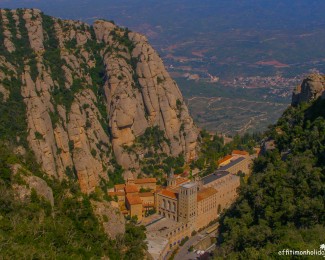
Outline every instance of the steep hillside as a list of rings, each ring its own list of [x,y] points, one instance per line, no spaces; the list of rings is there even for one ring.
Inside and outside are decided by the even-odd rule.
[[[60,181],[52,179],[43,173],[32,158],[24,162],[20,157],[13,154],[7,146],[0,142],[0,247],[2,259],[116,259],[143,259],[146,247],[144,242],[145,236],[143,227],[137,227],[131,222],[126,223],[123,215],[110,205],[109,199],[102,196],[87,196],[81,192],[78,183],[71,181]]]
[[[136,220],[124,218],[113,198],[108,195],[108,190],[115,182],[122,182],[125,175],[144,173],[161,177],[173,167],[183,167],[184,161],[196,158],[196,141],[198,133],[176,84],[167,73],[160,58],[143,36],[102,20],[95,22],[93,26],[76,21],[61,20],[47,16],[35,9],[18,9],[14,10],[0,10],[0,252],[3,259],[21,258],[58,259],[146,259],[145,253],[146,249],[144,227],[135,225]]]
[[[167,73],[160,58],[148,43],[144,36],[116,26],[110,22],[99,20],[92,26],[77,21],[61,20],[47,16],[35,9],[19,9],[15,10],[1,10],[0,21],[0,95],[1,101],[0,128],[1,139],[10,142],[18,152],[24,155],[31,149],[45,172],[50,176],[60,179],[77,176],[82,191],[88,193],[101,183],[106,183],[113,180],[121,180],[122,167],[138,173],[143,164],[142,160],[156,154],[163,154],[164,158],[182,155],[188,160],[195,159],[197,132],[181,94],[176,84]],[[148,141],[151,137],[155,142],[155,147],[144,144],[143,140]]]
[[[242,186],[239,198],[235,205],[223,215],[221,222],[220,247],[216,252],[219,257],[231,259],[266,259],[279,257],[277,252],[285,249],[298,250],[319,250],[319,246],[325,241],[325,206],[324,202],[325,180],[325,100],[318,94],[310,95],[305,89],[306,96],[311,97],[303,100],[294,107],[289,107],[275,125],[270,128],[266,135],[270,139],[274,140],[275,148],[268,151],[254,162],[253,173],[246,185]],[[302,85],[310,84],[312,76],[304,80]]]

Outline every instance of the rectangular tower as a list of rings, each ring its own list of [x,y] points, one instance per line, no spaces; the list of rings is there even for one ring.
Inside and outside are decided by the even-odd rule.
[[[181,185],[179,191],[179,221],[190,224],[191,230],[195,230],[196,219],[197,215],[197,183],[193,182],[192,182]]]

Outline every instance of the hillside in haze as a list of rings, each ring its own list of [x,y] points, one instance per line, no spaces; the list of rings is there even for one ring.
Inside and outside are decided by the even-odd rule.
[[[178,83],[188,102],[189,109],[198,125],[210,130],[232,134],[265,130],[268,124],[274,123],[290,102],[292,89],[301,81],[310,70],[324,72],[325,34],[324,1],[318,0],[310,1],[306,0],[292,1],[288,0],[274,1],[260,1],[256,0],[242,1],[237,0],[225,1],[206,0],[202,1],[131,1],[127,0],[119,1],[106,0],[84,1],[26,1],[15,0],[1,2],[0,7],[38,7],[50,14],[60,17],[78,19],[91,22],[100,17],[115,21],[119,25],[126,26],[136,31],[144,33],[163,59],[173,77]],[[204,98],[211,98],[207,103]],[[219,97],[221,102],[216,101]],[[234,118],[231,123],[230,118]]]
[[[324,68],[324,63],[320,62],[324,59],[324,31],[325,19],[323,15],[325,4],[322,0],[308,1],[304,0],[294,1],[287,0],[275,1],[259,1],[255,0],[243,1],[234,0],[228,1],[171,1],[108,1],[99,0],[91,1],[40,1],[2,1],[1,7],[33,6],[41,8],[51,14],[64,18],[81,19],[91,23],[97,18],[106,18],[124,26],[134,29],[147,35],[152,43],[167,60],[170,56],[192,58],[194,67],[208,70],[211,74],[215,74],[231,76],[273,74],[277,71],[285,71],[294,76],[311,68]],[[281,65],[289,65],[288,69]],[[191,64],[189,60],[186,64]]]
[[[218,84],[210,89],[216,96],[205,97],[201,92],[208,91],[211,85],[203,84],[199,90],[192,84],[189,90],[196,93],[192,99],[184,99],[178,86],[165,68],[163,61],[145,36],[100,18],[89,25],[81,21],[62,19],[49,16],[37,9],[0,9],[0,256],[5,259],[152,259],[147,255],[146,228],[138,223],[137,215],[121,207],[118,195],[110,193],[115,184],[124,184],[126,179],[153,177],[156,188],[165,187],[167,176],[188,175],[187,181],[193,181],[193,171],[199,178],[215,172],[221,159],[235,150],[240,153],[253,154],[262,138],[261,154],[253,163],[252,176],[243,177],[238,199],[231,208],[221,212],[220,233],[216,255],[221,258],[238,259],[257,259],[276,256],[277,251],[285,248],[314,249],[324,242],[324,232],[325,92],[325,76],[316,73],[309,75],[294,89],[291,105],[274,125],[270,126],[265,134],[236,136],[226,144],[223,135],[198,130],[186,105],[197,99],[217,115],[225,115],[224,120],[235,122],[248,111],[253,114],[257,106],[287,105],[275,96],[265,97],[266,93],[258,89],[232,88],[226,89]],[[219,112],[222,106],[227,111],[236,110],[233,101],[245,112],[228,116]],[[192,185],[190,194],[186,191],[183,198],[194,201],[196,194]],[[251,122],[243,131],[254,127]],[[280,116],[281,108],[273,109]],[[260,117],[249,114],[250,120]],[[197,111],[198,118],[206,116]],[[163,245],[174,249],[169,242]],[[216,218],[220,214],[214,206]],[[177,243],[186,243],[187,237]],[[238,176],[244,176],[240,169]],[[139,216],[144,212],[140,207]],[[143,205],[141,200],[135,205]],[[223,121],[217,118],[218,125]],[[190,207],[195,210],[196,203]]]
[[[215,254],[221,259],[278,259],[283,250],[287,249],[296,251],[313,250],[319,251],[325,237],[324,227],[325,223],[324,191],[325,185],[325,76],[310,75],[296,90],[292,102],[292,106],[285,111],[276,124],[271,126],[265,134],[265,143],[274,143],[273,149],[266,149],[268,145],[264,145],[263,154],[254,161],[252,174],[246,183],[240,188],[238,201],[221,218],[221,223],[218,248]]]

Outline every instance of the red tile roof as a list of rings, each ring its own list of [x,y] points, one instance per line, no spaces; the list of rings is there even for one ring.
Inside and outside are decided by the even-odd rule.
[[[118,184],[114,185],[114,187],[115,191],[124,190],[125,184]]]
[[[249,155],[249,153],[245,151],[239,150],[234,150],[233,149],[232,154],[243,155]]]
[[[217,193],[217,190],[211,187],[210,187],[199,191],[197,195],[197,200],[198,202],[203,200]]]
[[[127,184],[125,187],[125,192],[128,193],[134,193],[139,192],[139,191],[138,187],[134,184]]]
[[[220,164],[227,161],[228,159],[229,161],[232,157],[232,155],[228,155],[218,160],[218,164]]]
[[[109,192],[108,194],[111,196],[116,196],[114,195],[119,196],[125,196],[125,192],[123,191],[120,191],[116,192]]]
[[[167,197],[174,199],[178,198],[177,197],[176,194],[178,194],[174,192],[166,189],[163,189],[161,192],[161,194]]]
[[[134,182],[136,184],[153,183],[156,183],[157,182],[156,178],[145,178],[141,179],[135,179]]]
[[[142,202],[139,196],[140,195],[135,194],[137,195],[132,195],[130,194],[126,196],[126,198],[129,204],[132,205],[136,205],[141,204],[142,206]]]

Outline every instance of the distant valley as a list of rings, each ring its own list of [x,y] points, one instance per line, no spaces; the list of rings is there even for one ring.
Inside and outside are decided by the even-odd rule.
[[[95,0],[91,1],[33,0],[16,1],[4,0],[0,6],[29,5],[40,8],[0,9],[0,256],[5,259],[116,259],[127,260],[150,259],[154,260],[169,259],[181,260],[202,259],[278,259],[280,255],[310,252],[324,255],[325,227],[324,181],[325,167],[325,75],[320,75],[324,58],[322,2],[316,0],[278,1],[203,0],[199,2],[192,0],[141,2],[137,0]],[[140,25],[147,37],[132,30]],[[94,20],[96,16],[113,18],[117,23],[103,19]],[[202,39],[210,49],[198,48]],[[45,14],[41,9],[57,14],[59,18]],[[135,26],[130,29],[124,26],[132,22]],[[296,40],[294,35],[300,35],[303,41]],[[159,51],[155,50],[149,42],[154,43]]]
[[[267,125],[275,122],[290,102],[292,91],[309,72],[325,73],[325,20],[323,13],[325,2],[318,0],[292,2],[288,0],[267,2],[255,0],[241,1],[237,0],[227,1],[204,0],[204,1],[185,0],[150,3],[150,9],[145,2],[122,0],[86,0],[81,3],[77,0],[65,1],[30,1],[14,0],[1,3],[0,7],[15,8],[19,6],[36,7],[61,18],[78,19],[91,22],[100,17],[115,21],[118,25],[128,27],[147,36],[150,42],[159,53],[172,77],[177,81],[186,99],[193,118],[199,127],[205,127],[211,131],[220,131],[230,134],[265,130]],[[202,97],[209,98],[209,102],[202,102]]]
[[[209,83],[197,81],[192,81],[181,78],[175,78],[185,98],[191,114],[194,120],[199,127],[206,129],[211,132],[217,132],[229,135],[239,134],[258,132],[263,132],[270,123],[276,121],[277,119],[288,106],[292,91],[291,87],[271,87],[249,88],[226,86],[216,83]]]

